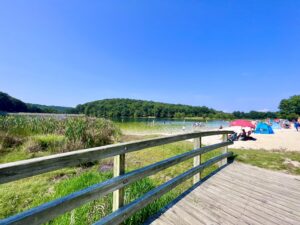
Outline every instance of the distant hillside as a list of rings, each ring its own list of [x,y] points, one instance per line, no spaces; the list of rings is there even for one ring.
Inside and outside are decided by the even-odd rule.
[[[42,112],[47,113],[76,113],[76,112],[75,108],[70,107],[56,106],[51,106],[36,104],[27,103],[27,105],[28,107],[37,108],[41,110]]]
[[[26,103],[7,94],[2,92],[0,92],[0,111],[5,112],[26,112],[47,113],[74,113],[76,112],[75,108],[69,107],[53,106],[49,106],[36,104]]]
[[[25,103],[18,99],[12,97],[5,93],[1,92],[0,93],[0,111],[9,112],[27,112],[28,110],[26,103]]]
[[[255,111],[245,112],[235,111],[232,113],[227,113],[203,106],[192,106],[180,104],[172,104],[150,101],[118,98],[114,99],[107,99],[94,101],[79,105],[75,108],[70,107],[54,106],[26,103],[20,100],[10,96],[6,93],[0,92],[0,112],[17,112],[50,113],[66,113],[70,114],[81,113],[92,116],[103,117],[145,117],[168,118],[183,118],[185,117],[209,119],[230,119],[239,118],[254,119],[277,118],[277,117],[286,118],[292,120],[300,116],[299,105],[300,96],[292,96],[291,98],[282,100],[280,104],[280,112],[259,112]]]
[[[232,117],[232,115],[209,108],[205,106],[193,106],[177,104],[170,104],[151,101],[136,100],[130,99],[104,99],[83,104],[76,107],[77,111],[84,114],[102,117],[145,117],[168,118],[198,117],[221,118],[228,118]]]

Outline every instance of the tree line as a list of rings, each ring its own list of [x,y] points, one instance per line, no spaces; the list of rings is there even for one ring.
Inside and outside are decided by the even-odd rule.
[[[101,117],[145,117],[168,118],[178,118],[191,117],[214,118],[228,118],[228,119],[232,117],[232,114],[226,113],[209,108],[205,106],[193,106],[178,104],[170,104],[151,101],[136,100],[130,99],[107,99],[103,100],[95,101],[76,106],[77,111],[83,114]]]
[[[265,112],[253,111],[247,112],[235,111],[232,113],[227,113],[203,106],[193,106],[178,104],[170,104],[151,101],[136,100],[130,99],[108,99],[95,101],[76,106],[76,110],[87,115],[101,117],[145,117],[168,118],[184,118],[191,117],[207,119],[255,119],[278,118],[283,118],[291,120],[297,119],[300,115],[300,95],[295,95],[288,99],[284,99],[279,103],[279,112]]]
[[[279,107],[280,110],[278,114],[278,117],[287,119],[292,120],[298,119],[300,116],[300,95],[295,95],[293,96],[289,97],[291,98],[281,100]]]
[[[265,112],[253,111],[247,112],[235,111],[231,114],[233,114],[234,118],[241,119],[264,119],[269,118],[273,119],[278,118],[278,113],[274,112]]]
[[[51,106],[35,104],[28,103],[24,103],[24,102],[9,95],[3,92],[0,92],[0,112],[21,112],[42,113],[76,113],[75,109],[71,107]]]
[[[216,119],[225,119],[229,120],[234,119],[255,119],[278,118],[283,118],[291,120],[297,119],[300,115],[300,95],[295,95],[287,99],[281,100],[278,112],[263,112],[253,111],[247,112],[235,111],[232,113],[227,113],[203,106],[192,106],[180,104],[172,104],[150,101],[127,99],[107,99],[90,102],[79,105],[75,108],[70,107],[52,106],[25,103],[20,100],[10,96],[6,93],[0,92],[0,112],[25,112],[48,113],[82,113],[91,116],[110,118],[115,117],[145,117],[168,118],[184,118],[191,117],[189,118]]]

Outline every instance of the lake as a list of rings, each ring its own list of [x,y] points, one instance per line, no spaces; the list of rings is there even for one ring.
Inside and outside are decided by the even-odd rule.
[[[229,125],[229,121],[219,120],[211,120],[203,121],[195,120],[173,119],[150,118],[149,118],[114,118],[113,121],[118,123],[122,125],[131,124],[142,124],[147,126],[148,127],[161,127],[159,128],[165,131],[179,131],[181,130],[190,131],[202,129],[204,130],[213,129],[219,128],[220,126],[224,127],[228,127]]]

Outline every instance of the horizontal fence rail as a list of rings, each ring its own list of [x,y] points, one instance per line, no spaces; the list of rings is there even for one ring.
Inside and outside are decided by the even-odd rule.
[[[158,138],[147,140],[111,145],[55,155],[0,165],[0,178],[3,183],[35,175],[65,167],[77,165],[83,163],[97,160],[113,156],[117,157],[118,155],[147,148],[193,138],[223,134],[223,142],[195,149],[173,157],[115,177],[106,181],[89,187],[66,196],[41,205],[24,212],[0,221],[0,224],[40,224],[48,221],[62,214],[114,191],[117,191],[134,182],[191,158],[196,157],[207,152],[220,148],[228,149],[226,147],[234,142],[228,141],[225,137],[234,132],[228,131],[210,131],[208,132],[197,132]],[[198,165],[164,184],[154,189],[138,199],[122,207],[116,206],[114,212],[96,223],[97,224],[116,224],[120,223],[137,211],[161,196],[182,182],[200,172],[205,168],[214,164],[231,156],[233,153],[228,152],[213,158],[202,164]],[[54,161],[59,162],[69,162],[64,164],[59,163],[54,166],[47,166],[47,162],[50,163]],[[26,172],[16,171],[21,168],[26,168]],[[39,169],[38,171],[30,172],[30,166],[32,170]],[[81,157],[87,157],[82,159]]]
[[[230,131],[208,131],[206,132],[194,132],[190,133],[157,138],[146,140],[117,144],[109,145],[105,146],[74,151],[70,152],[32,159],[9,163],[4,164],[0,165],[0,184],[48,172],[71,166],[75,166],[86,163],[114,156],[131,152],[136,151],[147,148],[175,142],[198,137],[234,133]]]
[[[110,224],[118,224],[128,218],[136,212],[163,195],[174,188],[181,183],[194,175],[199,172],[219,161],[228,157],[232,156],[232,152],[229,152],[222,155],[217,156],[198,166],[193,168],[169,181],[162,185],[150,191],[143,196],[123,207],[113,213],[93,224],[97,225]]]

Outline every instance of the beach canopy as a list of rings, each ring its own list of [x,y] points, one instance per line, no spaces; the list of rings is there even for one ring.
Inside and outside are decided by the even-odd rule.
[[[251,121],[247,120],[246,120],[238,119],[240,120],[235,120],[231,122],[230,121],[230,126],[237,126],[246,127],[255,128],[255,126]]]
[[[274,132],[272,128],[272,127],[265,123],[261,122],[259,123],[258,123],[255,129],[254,133],[259,134],[274,134]]]
[[[275,122],[273,122],[271,126],[273,130],[276,129],[281,129],[281,127],[279,123]]]

